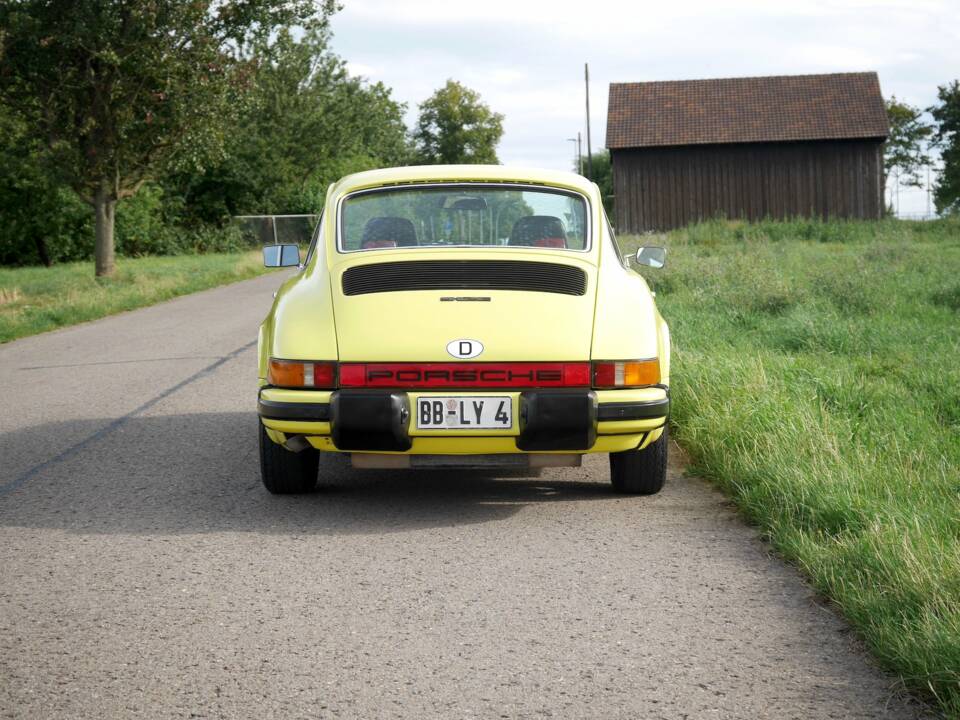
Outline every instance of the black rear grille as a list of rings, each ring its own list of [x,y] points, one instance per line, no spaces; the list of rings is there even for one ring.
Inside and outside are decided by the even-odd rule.
[[[345,295],[350,295],[413,290],[512,290],[555,293],[581,296],[586,294],[587,277],[584,271],[576,267],[556,263],[501,260],[443,260],[439,261],[409,261],[368,264],[349,268],[342,276],[342,287]]]

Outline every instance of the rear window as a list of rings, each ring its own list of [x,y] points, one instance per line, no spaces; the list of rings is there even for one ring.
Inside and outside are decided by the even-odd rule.
[[[407,247],[532,247],[581,251],[589,249],[587,226],[587,200],[579,194],[552,189],[483,184],[479,185],[448,185],[428,187],[402,187],[355,193],[345,198],[341,205],[338,250],[348,252]]]

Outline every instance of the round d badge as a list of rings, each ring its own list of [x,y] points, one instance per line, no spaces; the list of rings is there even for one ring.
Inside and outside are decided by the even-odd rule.
[[[447,352],[452,356],[459,359],[470,359],[478,356],[483,352],[484,346],[480,341],[469,339],[458,339],[448,343],[446,347]]]

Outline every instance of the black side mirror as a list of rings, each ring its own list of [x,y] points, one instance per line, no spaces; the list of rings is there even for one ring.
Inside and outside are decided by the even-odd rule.
[[[263,247],[263,262],[265,267],[292,267],[300,265],[299,247],[295,244],[277,244]]]

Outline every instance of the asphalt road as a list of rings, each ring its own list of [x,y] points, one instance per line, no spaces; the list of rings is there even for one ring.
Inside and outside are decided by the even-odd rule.
[[[565,717],[570,718],[907,718],[915,714],[831,611],[823,606],[794,571],[775,559],[716,491],[673,466],[664,492],[653,498],[620,498],[609,491],[605,457],[593,457],[580,469],[550,470],[535,478],[499,478],[473,473],[354,471],[339,457],[322,461],[321,472],[334,486],[307,497],[272,497],[261,488],[258,471],[255,405],[255,336],[280,276],[273,275],[0,347],[0,716],[23,718]]]

